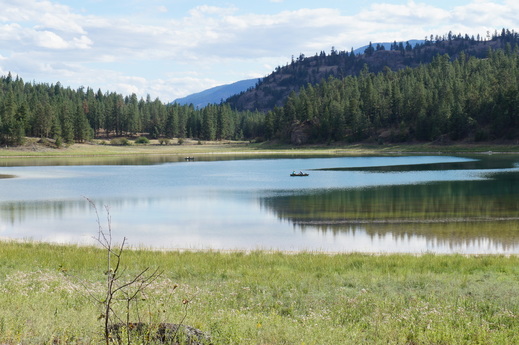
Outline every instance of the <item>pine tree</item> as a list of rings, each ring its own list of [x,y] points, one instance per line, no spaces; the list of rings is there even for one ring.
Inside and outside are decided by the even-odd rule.
[[[202,111],[202,129],[201,138],[205,140],[216,140],[216,114],[214,105],[210,105],[205,107]]]
[[[74,115],[74,140],[77,142],[83,142],[87,141],[91,139],[91,129],[87,118],[85,114],[82,106],[77,106],[76,111]]]

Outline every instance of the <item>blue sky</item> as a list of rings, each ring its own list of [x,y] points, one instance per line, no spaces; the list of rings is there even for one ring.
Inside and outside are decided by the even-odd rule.
[[[516,31],[519,26],[519,0],[414,0],[409,1],[385,0],[344,1],[340,0],[229,0],[225,1],[173,0],[0,0],[0,74],[14,73],[27,81],[57,83],[74,88],[82,86],[128,94],[135,93],[140,97],[157,97],[166,102],[216,86],[250,78],[259,78],[269,74],[277,65],[282,66],[301,53],[310,56],[323,50],[329,52],[332,46],[339,50],[350,50],[370,43],[419,39],[432,35],[443,35],[449,32],[485,36],[487,32],[505,28]]]

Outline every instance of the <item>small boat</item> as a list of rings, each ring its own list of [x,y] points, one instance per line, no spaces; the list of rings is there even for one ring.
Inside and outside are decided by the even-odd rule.
[[[185,160],[188,161],[193,161],[196,159],[193,157],[185,157]]]
[[[310,176],[308,175],[310,174],[301,172],[297,173],[294,172],[289,175],[291,176]]]

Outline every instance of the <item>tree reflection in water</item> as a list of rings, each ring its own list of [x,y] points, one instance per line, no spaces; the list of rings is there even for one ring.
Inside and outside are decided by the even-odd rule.
[[[460,247],[476,243],[480,245],[498,246],[506,250],[519,244],[519,186],[517,173],[500,173],[487,180],[467,181],[451,181],[412,185],[386,186],[357,189],[331,190],[327,191],[268,197],[261,200],[261,205],[275,214],[281,219],[291,222],[304,232],[311,231],[330,232],[334,234],[347,233],[353,234],[357,231],[364,231],[371,237],[391,235],[395,240],[404,240],[414,236],[422,237],[431,244]]]

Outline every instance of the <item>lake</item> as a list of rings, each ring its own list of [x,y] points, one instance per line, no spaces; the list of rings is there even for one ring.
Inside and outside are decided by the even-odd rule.
[[[268,250],[389,253],[414,253],[519,254],[519,155],[465,155],[459,156],[431,155],[344,157],[338,156],[314,157],[210,156],[196,156],[196,161],[187,161],[177,156],[156,156],[124,158],[60,159],[0,159],[0,237],[60,243],[87,244],[93,243],[98,230],[96,211],[85,198],[94,201],[103,229],[110,225],[117,241],[126,236],[130,246],[160,249]],[[292,171],[309,173],[307,177],[289,177]]]

